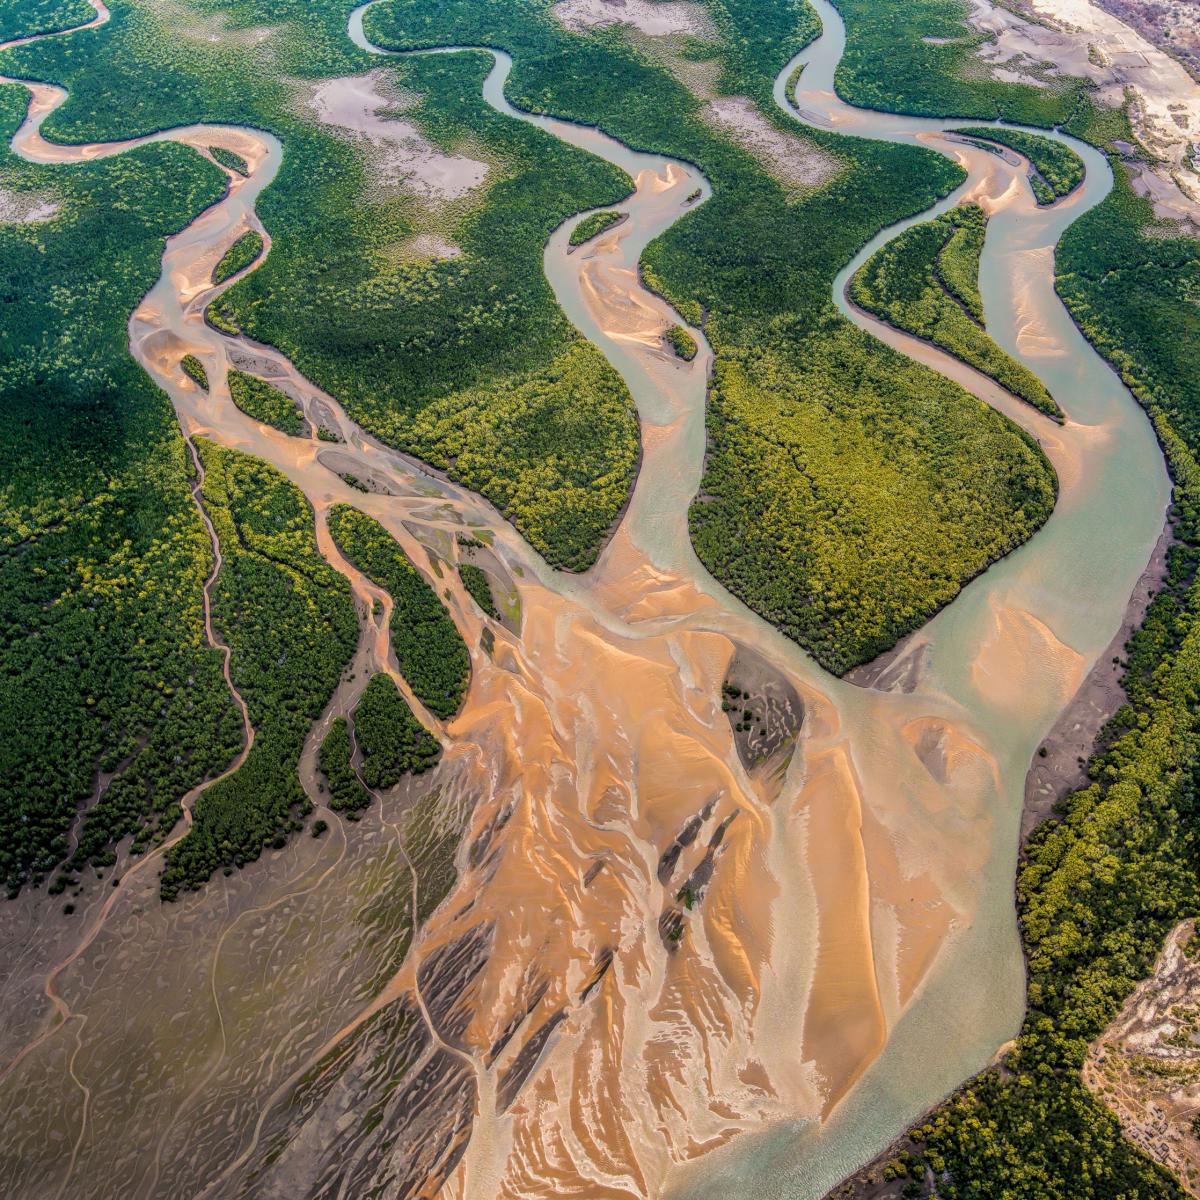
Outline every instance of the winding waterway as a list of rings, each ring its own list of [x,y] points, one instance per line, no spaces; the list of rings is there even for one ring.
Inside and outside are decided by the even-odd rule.
[[[1068,224],[1105,196],[1112,182],[1104,156],[1072,140],[1088,169],[1081,189],[1048,210],[1034,204],[1023,166],[940,136],[955,123],[868,113],[838,102],[831,83],[845,41],[839,17],[826,0],[813,0],[826,32],[779,75],[775,97],[789,114],[847,135],[919,142],[963,162],[969,181],[919,221],[969,196],[992,212],[980,275],[989,333],[1042,378],[1069,418],[1059,427],[946,355],[848,308],[842,292],[851,271],[910,221],[879,235],[837,279],[834,297],[852,321],[966,386],[1040,438],[1060,477],[1059,505],[1041,533],[978,579],[907,644],[896,673],[908,690],[880,691],[833,678],[711,580],[690,549],[686,513],[702,473],[708,345],[686,366],[663,349],[661,333],[680,318],[639,283],[640,251],[709,192],[694,166],[632,151],[597,130],[515,110],[503,96],[512,61],[497,50],[482,95],[502,118],[523,120],[622,167],[635,183],[624,223],[568,255],[569,220],[547,243],[544,270],[565,313],[626,379],[642,420],[643,462],[630,505],[597,566],[581,577],[552,572],[489,505],[371,438],[275,350],[215,332],[203,322],[215,262],[247,227],[286,150],[267,133],[202,125],[100,146],[63,147],[42,138],[38,127],[66,93],[39,83],[13,148],[37,161],[69,163],[164,139],[234,150],[251,166],[219,202],[166,244],[161,278],[130,319],[130,350],[173,400],[183,431],[263,456],[305,492],[317,515],[318,545],[364,601],[374,593],[333,548],[323,521],[331,502],[350,502],[383,522],[418,565],[456,555],[452,534],[465,528],[491,533],[490,568],[520,598],[520,629],[494,627],[495,651],[479,649],[485,623],[450,572],[438,582],[472,651],[472,686],[463,712],[445,727],[412,703],[447,746],[441,786],[476,797],[464,845],[486,835],[494,852],[480,865],[459,854],[459,881],[397,973],[368,1004],[345,1003],[249,1082],[220,1016],[238,984],[218,971],[229,923],[183,946],[154,934],[170,917],[149,906],[122,937],[120,890],[102,914],[131,980],[191,954],[204,959],[208,993],[176,997],[180,1045],[215,999],[220,1051],[178,1055],[177,1075],[137,1077],[118,1109],[85,1108],[69,1167],[49,1155],[13,1193],[33,1196],[105,1170],[125,1127],[163,1108],[204,1149],[203,1105],[241,1077],[220,1158],[196,1162],[158,1142],[152,1176],[134,1167],[129,1195],[218,1194],[249,1165],[292,1080],[402,997],[414,997],[433,1040],[470,1066],[473,1119],[446,1193],[472,1197],[572,1194],[603,1186],[605,1195],[818,1196],[991,1056],[1019,1025],[1024,985],[1011,893],[1024,777],[1035,749],[1111,637],[1162,527],[1169,485],[1148,421],[1080,335],[1053,292],[1053,247]],[[803,697],[800,747],[781,774],[744,769],[719,702],[734,657],[756,660]],[[337,427],[343,446],[281,435],[236,410],[223,380],[231,362],[288,388],[312,421]],[[467,946],[478,961],[460,989],[468,1020],[444,1027],[426,981],[445,949]],[[6,1086],[16,1096],[72,1085],[42,1064],[62,1013],[45,1015]],[[106,1045],[120,1050],[123,1014],[95,1003],[73,1028],[101,1077]],[[694,879],[707,852],[712,872],[676,946],[659,931],[683,878]],[[36,1144],[40,1108],[5,1111],[5,1153]],[[294,995],[257,1014],[259,1036],[303,1022]],[[385,621],[367,631],[359,660],[390,670]],[[662,852],[694,820],[699,833],[681,849],[680,874],[662,876]],[[185,352],[203,359],[213,388],[202,393],[179,370]],[[340,855],[307,890],[343,887]],[[350,17],[350,38],[368,50],[363,6]],[[316,803],[313,736],[301,770]],[[379,485],[365,497],[341,480],[346,471]],[[78,946],[59,982],[68,989],[80,967]],[[784,82],[804,63],[795,106]],[[505,1102],[497,1084],[515,1077],[522,1086]],[[291,1194],[268,1174],[261,1195]],[[319,727],[349,702],[341,689]]]

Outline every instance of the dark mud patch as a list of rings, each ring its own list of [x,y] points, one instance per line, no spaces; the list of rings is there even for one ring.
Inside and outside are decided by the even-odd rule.
[[[723,708],[729,721],[742,765],[747,769],[773,776],[781,776],[791,758],[797,736],[802,726],[804,711],[800,695],[785,675],[763,657],[743,647],[739,647],[723,686]]]
[[[892,648],[868,662],[853,669],[844,676],[846,681],[865,689],[908,694],[914,691],[925,674],[929,648],[929,644],[918,632],[903,639]]]
[[[1022,845],[1037,826],[1051,815],[1058,801],[1089,783],[1085,768],[1100,729],[1127,699],[1121,683],[1126,642],[1139,625],[1167,575],[1167,553],[1173,539],[1169,524],[1163,530],[1149,560],[1130,597],[1120,627],[1034,755],[1026,779],[1021,828]]]
[[[383,495],[394,495],[384,475],[362,465],[360,461],[351,455],[335,450],[327,450],[319,452],[316,459],[320,464],[336,474],[357,490]]]

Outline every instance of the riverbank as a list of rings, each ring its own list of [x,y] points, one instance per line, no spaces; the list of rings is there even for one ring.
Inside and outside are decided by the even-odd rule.
[[[1149,561],[1128,601],[1120,627],[1034,755],[1026,779],[1021,825],[1021,842],[1023,846],[1034,829],[1052,814],[1057,803],[1089,782],[1085,766],[1093,751],[1096,735],[1127,699],[1121,681],[1124,670],[1124,653],[1127,640],[1141,624],[1147,610],[1167,574],[1167,556],[1174,539],[1171,524],[1166,523]]]

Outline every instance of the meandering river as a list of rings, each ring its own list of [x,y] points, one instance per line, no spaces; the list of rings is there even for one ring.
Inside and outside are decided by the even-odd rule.
[[[474,797],[464,846],[488,838],[485,861],[460,853],[458,884],[393,977],[367,1003],[343,996],[316,1014],[310,997],[274,993],[255,1007],[255,1041],[288,1045],[263,1059],[240,1057],[223,1013],[239,996],[238,974],[219,970],[244,912],[257,938],[271,939],[275,909],[219,881],[189,905],[195,933],[182,945],[162,908],[120,891],[99,916],[108,960],[75,945],[54,971],[64,1007],[32,1009],[5,1092],[3,1154],[24,1164],[12,1194],[35,1196],[112,1174],[123,1153],[129,1195],[217,1194],[253,1164],[260,1136],[299,1075],[390,1005],[413,995],[434,1039],[470,1066],[470,1113],[461,1161],[448,1163],[447,1194],[474,1198],[547,1194],[817,1197],[994,1054],[1020,1023],[1024,981],[1011,894],[1024,781],[1034,751],[1113,635],[1162,527],[1170,485],[1146,416],[1076,330],[1053,290],[1053,248],[1066,226],[1107,194],[1112,179],[1102,154],[1071,141],[1088,166],[1083,187],[1048,210],[1036,206],[1019,164],[942,136],[955,122],[882,115],[844,106],[831,86],[845,35],[827,0],[814,0],[825,33],[780,73],[775,98],[789,115],[852,136],[919,142],[964,163],[968,182],[918,221],[971,197],[992,213],[980,273],[989,333],[1042,378],[1069,418],[1059,427],[948,356],[850,309],[842,292],[851,272],[911,221],[879,234],[837,278],[834,298],[851,321],[974,391],[1039,438],[1060,476],[1056,512],[1025,546],[987,571],[905,645],[885,691],[833,678],[713,581],[691,551],[686,514],[702,473],[708,345],[687,365],[663,349],[661,333],[680,317],[639,283],[640,251],[710,192],[695,166],[629,150],[600,131],[513,109],[503,94],[512,61],[497,51],[482,94],[501,118],[523,120],[622,167],[635,182],[624,223],[568,254],[569,221],[548,240],[544,270],[565,313],[625,378],[640,414],[644,456],[632,501],[598,565],[580,577],[552,572],[487,503],[373,439],[278,352],[205,325],[213,265],[247,227],[287,148],[256,130],[202,125],[105,145],[64,147],[41,138],[39,125],[66,94],[40,83],[13,147],[26,157],[65,164],[164,139],[235,150],[251,169],[165,248],[162,276],[129,320],[131,352],[172,399],[183,431],[263,456],[303,490],[316,511],[318,544],[366,603],[375,593],[334,549],[324,524],[331,503],[350,502],[383,522],[418,564],[456,557],[455,532],[489,532],[488,570],[520,599],[520,623],[488,629],[450,571],[437,581],[472,652],[472,686],[463,712],[445,727],[415,707],[447,747],[437,779],[448,792]],[[805,718],[796,752],[764,772],[743,766],[720,700],[731,663],[802,700]],[[128,983],[185,974],[192,958],[203,962],[208,988],[176,987],[169,998],[173,1062],[129,1072],[121,1057],[132,1016],[101,997],[110,959]],[[315,424],[335,426],[344,444],[284,436],[236,410],[223,380],[231,363],[287,388]],[[121,1103],[85,1104],[69,1162],[43,1148],[82,1051],[95,1079],[122,1078]],[[316,881],[281,893],[278,909],[296,922],[295,895],[337,900],[354,855],[305,846]],[[466,946],[474,960],[456,995],[468,1013],[462,1025],[439,1027],[432,966]],[[391,670],[385,623],[368,628],[357,664]],[[126,1148],[140,1123],[164,1122],[151,1170]],[[311,951],[311,979],[344,970],[344,945]],[[202,358],[213,388],[203,393],[179,369],[185,352]],[[297,1195],[295,1178],[266,1174],[260,1195]],[[201,1115],[219,1102],[228,1116],[219,1142]],[[69,1026],[77,1039],[69,1073],[55,1056]],[[350,17],[350,38],[368,50],[363,6]],[[316,804],[313,734],[301,775]],[[698,880],[695,907],[681,912],[676,896]],[[805,65],[794,104],[784,86],[798,64]],[[352,700],[340,688],[318,729]],[[373,482],[368,495],[346,486],[346,472]],[[664,917],[676,913],[683,933],[664,937]],[[222,1037],[205,1042],[215,1006]]]

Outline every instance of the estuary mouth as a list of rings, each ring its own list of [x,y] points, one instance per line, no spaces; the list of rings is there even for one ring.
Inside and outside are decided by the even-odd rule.
[[[709,200],[711,185],[695,165],[631,149],[602,131],[520,111],[503,98],[512,60],[499,50],[482,92],[492,109],[603,159],[634,181],[617,223],[571,252],[572,215],[548,240],[542,265],[562,313],[619,374],[638,410],[642,454],[631,495],[596,565],[577,575],[555,570],[490,502],[441,470],[384,445],[281,351],[212,324],[213,269],[247,232],[272,245],[255,207],[279,169],[285,147],[266,131],[205,124],[115,143],[60,146],[37,131],[67,93],[39,83],[13,148],[43,164],[90,162],[159,140],[238,155],[225,196],[167,241],[159,279],[129,319],[130,353],[170,399],[187,443],[235,450],[266,462],[312,507],[315,551],[347,587],[360,624],[354,657],[305,740],[298,775],[308,798],[330,815],[319,755],[332,726],[358,706],[371,678],[388,676],[441,758],[428,773],[368,790],[375,804],[350,831],[291,844],[255,885],[242,873],[164,907],[130,871],[73,949],[65,933],[34,973],[65,1029],[130,1097],[92,1117],[109,1137],[161,1105],[170,1112],[139,1145],[141,1192],[230,1196],[364,1195],[481,1197],[727,1195],[737,1192],[815,1197],[1016,1033],[1024,973],[1012,910],[1012,870],[1029,759],[1110,641],[1163,524],[1169,482],[1146,417],[1074,326],[1055,293],[1053,248],[1068,224],[1107,194],[1112,172],[1099,152],[1072,141],[1088,172],[1072,196],[1040,209],[1027,186],[1028,165],[945,137],[953,122],[872,113],[838,101],[831,84],[842,50],[840,17],[815,0],[826,33],[781,71],[775,93],[796,137],[753,110],[759,152],[791,162],[791,185],[815,188],[838,169],[801,127],[930,147],[963,165],[968,178],[950,197],[864,246],[833,287],[839,318],[948,378],[1019,426],[1057,472],[1057,509],[1024,545],[951,594],[902,659],[839,679],[733,596],[700,564],[689,533],[688,508],[701,489],[713,354],[700,316],[651,289],[639,266],[646,246]],[[979,272],[988,335],[1053,390],[1067,416],[1060,425],[944,351],[851,305],[845,284],[873,253],[911,227],[969,201],[990,216]],[[441,713],[401,670],[392,596],[330,531],[344,505],[376,521],[427,584],[471,657],[462,706]],[[399,141],[370,73],[334,80],[314,97],[326,120],[372,143],[375,167],[399,177],[401,158],[441,200],[483,185],[488,164]],[[42,1099],[5,1119],[6,1155],[24,1152],[72,1075],[72,1038],[24,1017],[6,1033],[7,1085]],[[289,435],[233,402],[231,371],[269,382],[293,405],[303,433]],[[176,998],[168,1038],[143,1066],[132,1051],[153,1021],[127,1001],[155,986]],[[695,32],[693,5],[630,5],[625,22]],[[608,4],[557,4],[563,22],[608,24]],[[358,9],[349,26],[356,45],[378,54]],[[79,1164],[99,1161],[81,1133]],[[803,64],[793,103],[785,88]]]

